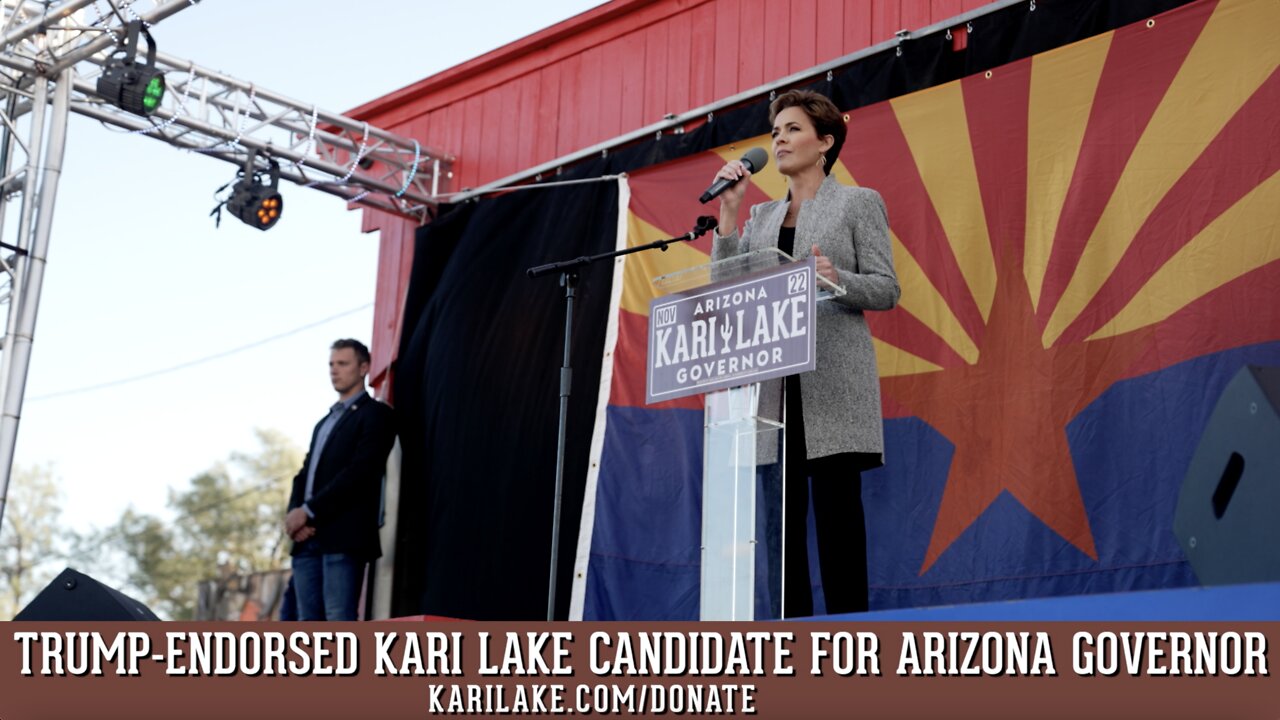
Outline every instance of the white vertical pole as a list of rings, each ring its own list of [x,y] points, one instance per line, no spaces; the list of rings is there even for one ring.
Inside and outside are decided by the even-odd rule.
[[[47,150],[43,152],[44,162],[40,164],[45,108],[48,92],[48,81],[42,78],[36,83],[33,107],[31,149],[35,156],[29,157],[20,230],[20,241],[31,232],[21,297],[11,297],[11,302],[21,300],[17,312],[17,327],[11,327],[5,339],[4,358],[7,369],[0,427],[0,524],[2,522],[23,400],[43,277],[49,245],[53,214],[64,154],[74,69],[68,68],[59,73],[54,94]],[[38,215],[33,218],[31,214],[37,177],[39,167]]]
[[[20,249],[17,253],[13,268],[9,309],[3,346],[3,356],[0,361],[0,408],[8,408],[11,394],[14,353],[18,325],[29,262],[26,252],[30,249],[29,239],[38,187],[38,171],[43,144],[44,121],[47,101],[48,81],[41,76],[34,82],[30,126],[27,147],[28,155],[22,183],[22,198],[17,236],[14,244]],[[0,458],[7,458],[0,461],[0,526],[2,526],[11,471],[18,412],[13,419],[12,436],[9,431],[10,421],[6,410],[0,418]]]

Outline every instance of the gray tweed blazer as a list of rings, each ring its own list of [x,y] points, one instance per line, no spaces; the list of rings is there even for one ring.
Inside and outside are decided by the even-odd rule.
[[[814,244],[831,260],[847,293],[842,297],[818,303],[816,343],[817,368],[800,379],[808,458],[816,458],[843,452],[882,453],[884,449],[879,378],[871,336],[863,314],[865,310],[888,310],[896,306],[901,290],[894,270],[886,209],[881,196],[872,189],[844,186],[828,175],[813,200],[804,202],[798,216],[794,256],[807,259]],[[790,198],[753,205],[742,234],[714,235],[712,250],[713,261],[775,245],[790,203]],[[773,379],[762,386],[760,417],[781,417],[782,381]]]

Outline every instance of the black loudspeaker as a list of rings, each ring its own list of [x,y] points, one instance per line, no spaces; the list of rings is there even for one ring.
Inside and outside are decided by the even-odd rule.
[[[1180,493],[1173,528],[1196,575],[1203,585],[1280,581],[1280,393],[1280,368],[1245,367],[1228,383],[1215,408],[1191,462]]]
[[[119,621],[142,620],[159,621],[158,617],[143,604],[71,568],[67,568],[44,589],[15,617],[14,621]]]

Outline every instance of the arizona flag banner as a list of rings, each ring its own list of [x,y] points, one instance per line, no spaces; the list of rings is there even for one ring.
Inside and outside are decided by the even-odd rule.
[[[1185,586],[1197,583],[1172,531],[1175,502],[1192,454],[1223,387],[1244,364],[1280,365],[1280,42],[1280,5],[1272,0],[1195,2],[1148,20],[973,76],[849,112],[849,139],[833,172],[842,183],[876,188],[887,202],[902,299],[894,311],[868,314],[882,379],[888,464],[864,477],[873,609]],[[598,461],[587,489],[574,612],[585,619],[692,619],[698,614],[702,399],[644,405],[645,337],[652,276],[709,261],[710,238],[662,252],[631,255],[625,260],[605,413],[597,429]],[[632,174],[625,240],[632,245],[684,233],[702,208],[694,200],[722,163],[770,140],[765,135]],[[770,167],[752,178],[747,204],[785,196],[785,180]]]

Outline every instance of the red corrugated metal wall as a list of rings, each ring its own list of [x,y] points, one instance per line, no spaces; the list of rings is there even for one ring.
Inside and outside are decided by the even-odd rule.
[[[987,4],[985,0],[616,0],[360,107],[351,114],[457,156],[451,190],[478,186],[659,121],[668,113],[678,114],[891,39],[898,30],[925,27]],[[375,384],[383,381],[398,344],[399,315],[412,259],[413,224],[378,211],[364,210],[363,230],[381,230],[378,286],[372,342]]]

